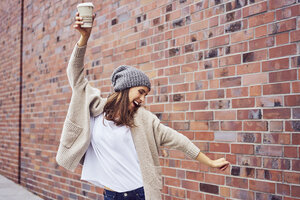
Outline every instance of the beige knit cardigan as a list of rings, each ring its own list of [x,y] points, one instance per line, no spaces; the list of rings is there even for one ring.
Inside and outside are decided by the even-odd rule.
[[[80,47],[76,44],[71,56],[67,69],[67,76],[72,89],[72,95],[67,114],[63,127],[60,142],[57,153],[56,158],[57,163],[66,169],[74,172],[75,169],[83,159],[85,153],[90,143],[91,138],[90,129],[90,116],[95,117],[102,113],[106,100],[100,97],[100,91],[90,85],[88,81],[84,76],[84,57],[87,46]],[[157,200],[161,199],[161,190],[162,186],[160,165],[159,160],[159,146],[168,146],[182,151],[191,158],[195,160],[201,150],[191,142],[188,138],[174,130],[160,123],[160,120],[151,112],[142,107],[139,108],[134,117],[134,122],[136,126],[131,131],[138,157],[143,180],[146,200]]]

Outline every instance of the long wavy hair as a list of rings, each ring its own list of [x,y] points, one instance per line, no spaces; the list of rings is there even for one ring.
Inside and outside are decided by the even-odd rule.
[[[131,128],[135,126],[134,121],[134,114],[137,109],[138,108],[136,108],[132,110],[129,109],[129,89],[126,89],[121,91],[110,94],[108,98],[105,106],[103,111],[105,119],[108,120],[113,121],[117,126],[121,125],[125,125]]]

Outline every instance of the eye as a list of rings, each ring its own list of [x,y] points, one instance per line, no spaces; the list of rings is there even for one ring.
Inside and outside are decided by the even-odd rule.
[[[141,95],[143,94],[143,91],[142,90],[138,90]]]

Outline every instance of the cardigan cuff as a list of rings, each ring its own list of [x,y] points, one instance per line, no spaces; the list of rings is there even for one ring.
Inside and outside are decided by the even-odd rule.
[[[78,58],[84,57],[86,50],[87,45],[86,45],[79,47],[77,43],[76,43],[74,51],[74,56]]]

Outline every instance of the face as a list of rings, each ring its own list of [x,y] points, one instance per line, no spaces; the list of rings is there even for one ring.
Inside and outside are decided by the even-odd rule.
[[[145,86],[140,86],[136,87],[133,87],[129,89],[129,109],[131,110],[139,108],[141,105],[141,104],[145,102],[145,98],[148,94],[149,93],[149,89]]]

